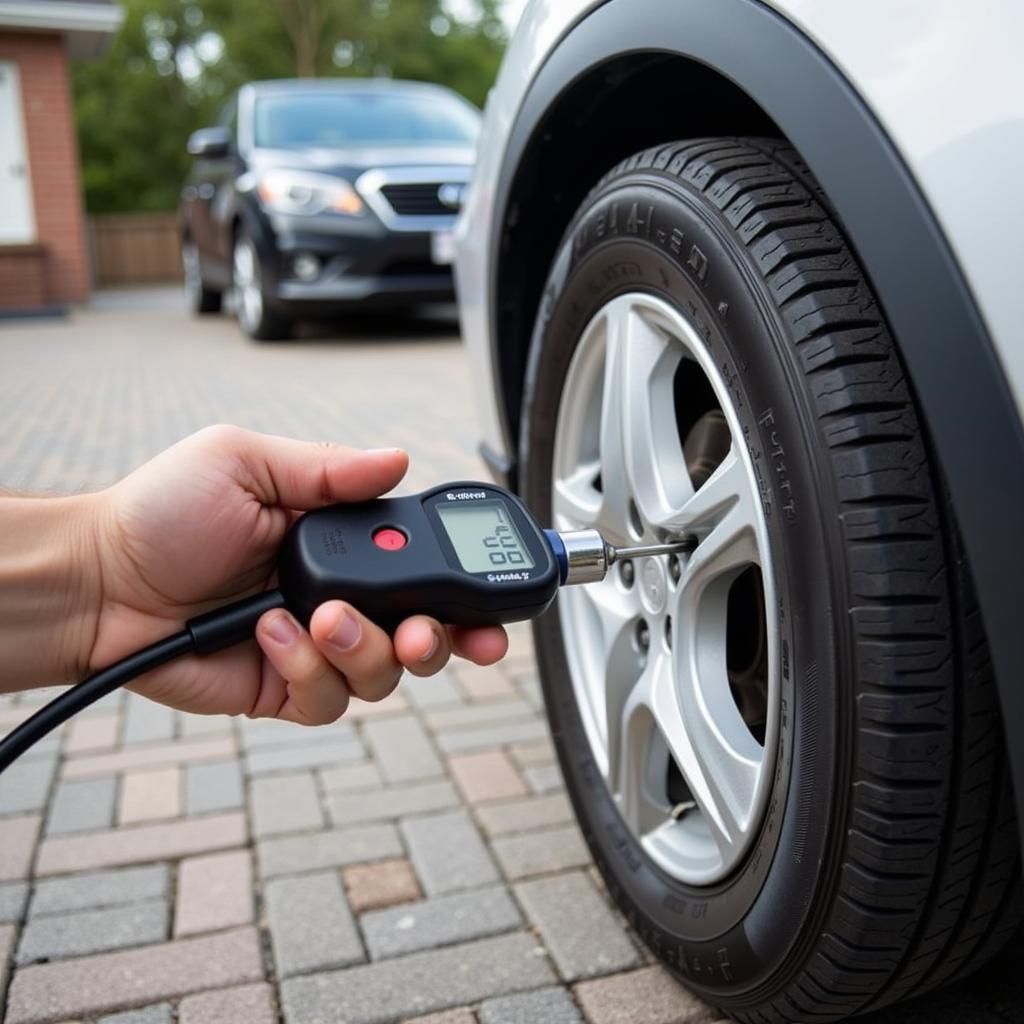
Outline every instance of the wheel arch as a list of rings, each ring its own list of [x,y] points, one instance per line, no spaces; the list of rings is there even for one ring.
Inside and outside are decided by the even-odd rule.
[[[1017,622],[1014,581],[1024,578],[1024,546],[1019,525],[1024,499],[1024,430],[985,325],[947,239],[903,160],[867,106],[829,58],[791,23],[755,0],[690,0],[683,12],[659,0],[608,0],[577,23],[550,54],[528,90],[511,130],[492,209],[490,303],[495,390],[511,453],[517,450],[520,405],[531,334],[549,264],[576,208],[602,174],[632,152],[662,142],[704,134],[761,134],[787,138],[814,172],[871,281],[895,337],[947,479],[972,568],[995,665],[1019,812],[1024,794],[1024,746],[1013,742],[1015,726],[1024,723],[1024,690],[1014,679],[1024,661],[1024,634]],[[516,465],[493,466],[516,486]],[[950,416],[950,396],[956,396],[959,416]]]

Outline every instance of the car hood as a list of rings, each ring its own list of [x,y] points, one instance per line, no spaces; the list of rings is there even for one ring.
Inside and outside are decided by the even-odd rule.
[[[251,166],[255,168],[286,167],[328,173],[351,175],[378,168],[457,166],[472,167],[476,153],[472,147],[458,146],[416,146],[412,147],[388,147],[335,149],[321,148],[300,150],[280,149],[257,149],[251,153]]]

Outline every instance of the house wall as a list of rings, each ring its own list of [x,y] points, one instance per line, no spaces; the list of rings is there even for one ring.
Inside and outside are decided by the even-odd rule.
[[[90,274],[68,62],[62,37],[57,33],[12,32],[0,29],[0,59],[14,60],[18,65],[38,242],[45,252],[43,273],[47,303],[75,302],[87,299],[90,289]],[[0,273],[7,271],[20,259],[38,261],[38,254],[8,251],[0,265]],[[0,289],[0,305],[35,305],[31,301],[11,302],[11,289]]]

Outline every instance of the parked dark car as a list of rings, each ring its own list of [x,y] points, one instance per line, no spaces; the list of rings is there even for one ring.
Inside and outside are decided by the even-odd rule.
[[[180,218],[186,295],[194,313],[217,312],[230,291],[241,328],[254,339],[287,338],[295,317],[332,315],[348,308],[382,306],[392,309],[454,299],[452,230],[471,172],[480,115],[472,105],[447,88],[422,83],[352,79],[323,81],[267,81],[244,85],[225,107],[217,125],[193,133],[187,145],[195,163],[182,191]]]

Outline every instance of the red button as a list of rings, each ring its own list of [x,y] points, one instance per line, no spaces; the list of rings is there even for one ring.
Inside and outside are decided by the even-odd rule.
[[[407,539],[404,533],[399,530],[391,528],[381,528],[373,536],[374,543],[380,548],[387,551],[395,551],[400,550],[405,547],[407,543]]]

